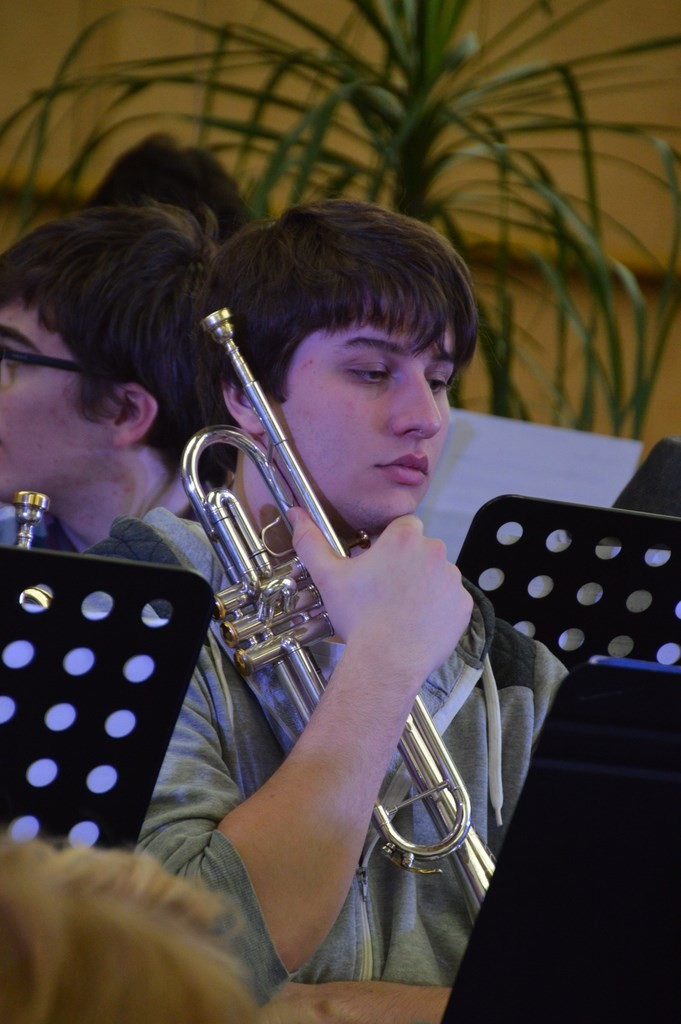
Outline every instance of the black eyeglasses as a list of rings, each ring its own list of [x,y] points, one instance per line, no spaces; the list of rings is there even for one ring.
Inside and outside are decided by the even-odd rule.
[[[37,354],[17,352],[5,347],[0,347],[0,365],[4,359],[13,362],[29,364],[77,372],[83,372],[82,367],[73,361]]]

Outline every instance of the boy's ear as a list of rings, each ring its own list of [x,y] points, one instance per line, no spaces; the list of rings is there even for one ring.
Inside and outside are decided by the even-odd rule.
[[[231,416],[238,426],[252,437],[257,438],[262,436],[263,430],[261,423],[252,408],[242,389],[236,385],[229,383],[224,383],[222,387],[224,402]]]
[[[154,424],[158,411],[158,403],[155,397],[140,384],[133,382],[116,386],[112,399],[113,410],[110,416],[110,420],[114,434],[114,446],[119,448],[142,443]]]

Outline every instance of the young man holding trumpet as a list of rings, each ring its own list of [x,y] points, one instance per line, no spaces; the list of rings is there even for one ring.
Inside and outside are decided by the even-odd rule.
[[[414,859],[430,873],[401,869],[385,857],[371,817],[379,795],[405,844],[392,847],[393,858],[409,862],[412,842],[421,851],[438,842],[439,789],[416,800],[396,749],[418,698],[469,792],[473,830],[464,850],[497,853],[527,771],[529,756],[565,669],[547,650],[495,619],[491,604],[447,561],[444,543],[425,537],[417,512],[443,449],[448,421],[448,386],[475,350],[477,319],[468,271],[450,245],[425,224],[358,201],[332,200],[293,208],[273,223],[249,225],[223,246],[213,267],[203,311],[229,307],[234,341],[262,390],[244,384],[218,343],[219,327],[205,337],[201,383],[207,423],[229,422],[265,449],[281,427],[329,523],[352,557],[337,552],[307,510],[291,509],[292,544],[322,596],[323,606],[310,612],[311,630],[326,613],[334,634],[310,649],[326,684],[310,716],[290,699],[276,663],[243,678],[214,626],[197,666],[139,840],[173,872],[198,876],[239,903],[246,923],[242,946],[260,999],[296,1003],[302,1020],[439,1022],[472,926],[460,853]],[[194,565],[221,591],[229,584],[201,529],[158,510],[146,519],[182,562]],[[257,532],[277,517],[277,501],[253,459],[229,446],[234,461],[232,491]],[[264,536],[274,564],[290,558],[291,535],[280,519]],[[257,407],[261,393],[278,423],[272,430]],[[362,530],[370,537],[368,550],[352,545]],[[296,641],[291,641],[289,663],[297,666]]]

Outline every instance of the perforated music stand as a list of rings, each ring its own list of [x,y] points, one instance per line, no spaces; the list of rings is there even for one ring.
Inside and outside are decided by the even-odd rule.
[[[474,517],[457,561],[462,574],[487,593],[499,617],[541,641],[569,667],[598,654],[671,664],[681,663],[681,519],[620,509],[595,507],[506,494],[485,504]]]
[[[129,845],[136,840],[210,618],[212,594],[208,583],[196,573],[178,567],[48,551],[0,547],[0,820],[17,839],[39,835],[92,845]],[[42,594],[47,593],[49,607],[41,609]]]

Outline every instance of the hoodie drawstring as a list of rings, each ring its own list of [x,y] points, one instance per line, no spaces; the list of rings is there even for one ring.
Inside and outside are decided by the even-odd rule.
[[[497,825],[502,825],[503,787],[501,768],[501,726],[500,707],[498,691],[489,658],[486,655],[483,662],[482,679],[487,715],[487,730],[489,777],[489,796],[495,815]]]

